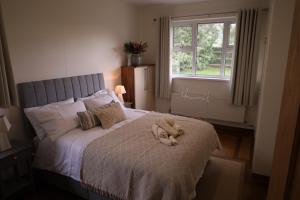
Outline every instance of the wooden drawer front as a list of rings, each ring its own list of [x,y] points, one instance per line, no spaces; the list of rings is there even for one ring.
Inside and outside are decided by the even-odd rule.
[[[9,156],[1,160],[0,170],[1,169],[5,169],[9,168],[18,163],[25,160],[31,159],[31,152],[30,150],[26,150],[21,152],[20,152]]]

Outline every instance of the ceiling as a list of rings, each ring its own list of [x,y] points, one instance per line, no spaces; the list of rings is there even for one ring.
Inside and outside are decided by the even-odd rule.
[[[210,1],[208,0],[127,0],[127,1],[138,4],[177,4],[192,3],[199,2]]]

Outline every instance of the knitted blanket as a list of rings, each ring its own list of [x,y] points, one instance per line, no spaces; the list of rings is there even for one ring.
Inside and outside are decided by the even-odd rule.
[[[170,115],[175,121],[179,125],[184,129],[185,134],[178,138],[178,145],[174,146],[167,146],[161,143],[153,137],[151,127],[157,118],[163,115],[153,112],[135,120],[95,140],[89,144],[85,150],[82,163],[81,178],[83,185],[96,192],[111,199],[134,200],[155,200],[159,199],[164,200],[187,200],[192,199],[196,196],[195,187],[201,176],[212,151],[221,146],[218,137],[212,125],[203,121],[189,118]]]

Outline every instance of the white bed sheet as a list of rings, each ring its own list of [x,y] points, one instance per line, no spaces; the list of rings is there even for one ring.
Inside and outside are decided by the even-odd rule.
[[[80,182],[80,176],[81,164],[83,153],[88,144],[94,140],[105,135],[114,130],[132,121],[141,117],[147,113],[147,111],[132,109],[126,109],[125,112],[128,119],[115,125],[109,129],[105,129],[98,127],[84,131],[80,128],[74,129],[59,138],[54,142],[47,138],[46,138],[39,142],[38,148],[36,154],[33,164],[35,168],[52,171],[72,178]]]

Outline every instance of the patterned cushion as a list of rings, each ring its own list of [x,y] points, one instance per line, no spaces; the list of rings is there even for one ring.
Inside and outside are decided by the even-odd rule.
[[[83,130],[87,130],[92,128],[98,125],[99,125],[99,121],[97,124],[98,119],[94,117],[94,114],[90,111],[87,111],[83,112],[79,112],[77,113],[78,117],[81,127]]]
[[[101,126],[105,129],[107,129],[111,127],[116,123],[120,122],[126,119],[125,113],[124,112],[120,104],[120,103],[111,102],[110,104],[100,107],[96,108],[94,111],[94,113],[100,121],[101,122]]]

